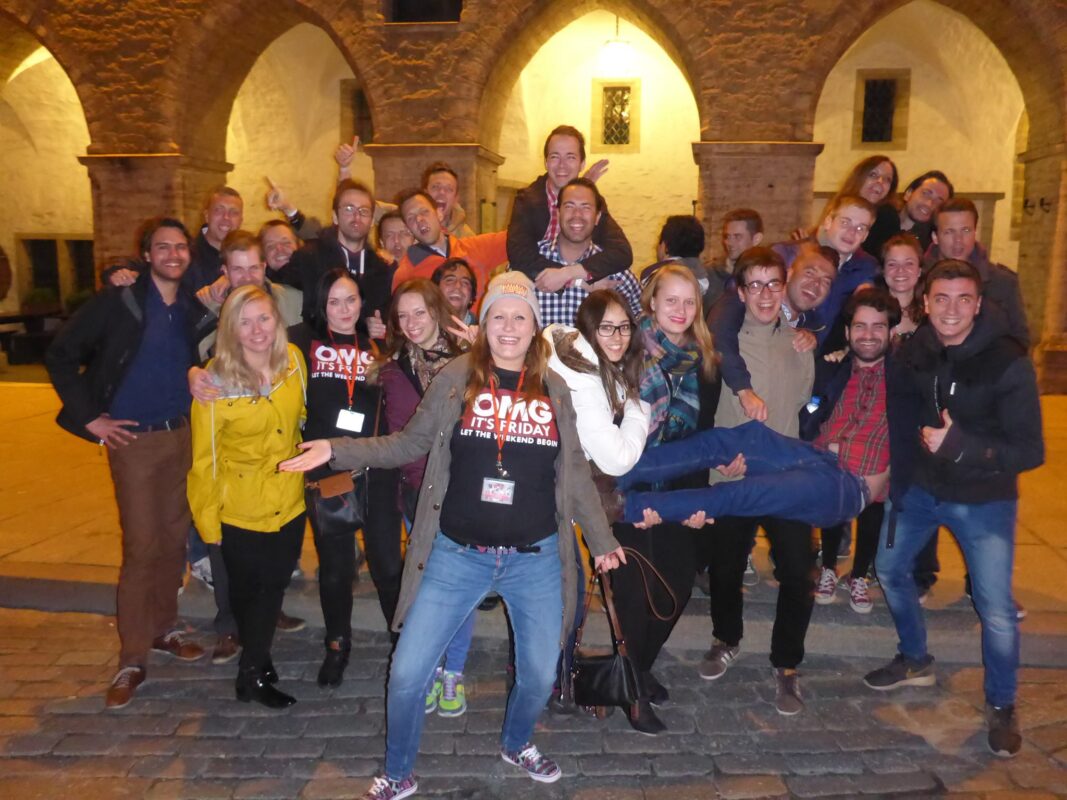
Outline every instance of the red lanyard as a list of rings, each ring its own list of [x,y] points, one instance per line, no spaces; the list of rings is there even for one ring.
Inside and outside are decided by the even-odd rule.
[[[495,468],[500,477],[508,477],[508,473],[503,469],[502,460],[502,453],[506,435],[504,428],[504,420],[501,414],[502,404],[497,395],[496,389],[498,380],[495,375],[490,378],[490,391],[493,402],[494,419],[496,420],[495,429],[495,436],[498,446],[498,453]],[[525,364],[521,370],[515,395],[521,395],[526,369]]]
[[[347,390],[348,410],[352,410],[353,402],[354,388],[357,380],[356,376],[358,367],[361,361],[361,352],[357,345],[344,345],[346,353],[349,346],[355,349],[355,355],[353,360],[346,370],[344,370],[342,360],[340,355],[342,351],[341,346],[337,344],[332,331],[328,330],[329,337],[334,348],[338,354],[338,365],[345,373],[345,378]],[[358,341],[354,335],[354,341]]]

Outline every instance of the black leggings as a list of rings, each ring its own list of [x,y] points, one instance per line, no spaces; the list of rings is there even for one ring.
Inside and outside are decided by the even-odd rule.
[[[653,615],[649,606],[641,574],[633,560],[610,572],[616,608],[629,655],[639,672],[649,672],[685,607],[691,594],[696,567],[695,532],[679,523],[664,523],[643,531],[625,523],[615,523],[612,531],[620,545],[633,548],[650,560],[664,577],[676,599],[674,607],[658,578],[649,575],[649,588],[658,613],[671,616],[666,620],[660,620]]]
[[[221,550],[229,578],[230,600],[242,648],[239,665],[243,669],[262,669],[270,658],[271,646],[284,594],[301,551],[307,515],[300,513],[275,533],[252,531],[223,523]]]
[[[399,471],[395,469],[370,469],[368,473],[368,493],[369,499],[368,520],[363,530],[366,558],[371,576],[377,590],[379,601],[387,625],[390,629],[399,598],[403,562],[401,551],[401,515],[397,504]]]
[[[877,551],[879,538],[884,515],[884,503],[872,503],[863,510],[857,519],[855,553],[850,578],[866,577]],[[821,530],[822,557],[822,567],[836,571],[840,543],[848,531],[846,525],[830,527]]]

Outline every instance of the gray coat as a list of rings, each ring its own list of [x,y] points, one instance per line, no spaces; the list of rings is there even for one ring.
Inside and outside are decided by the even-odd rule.
[[[357,470],[366,467],[393,468],[409,463],[428,453],[429,457],[418,502],[418,509],[408,545],[399,600],[393,623],[394,630],[401,630],[405,615],[415,599],[435,535],[439,532],[441,508],[448,486],[451,461],[451,435],[463,409],[463,395],[470,371],[470,355],[464,355],[455,359],[438,373],[429,386],[415,414],[402,431],[384,437],[346,438],[330,439],[334,452],[331,468]],[[545,385],[555,414],[560,443],[555,468],[556,507],[563,600],[560,639],[562,648],[574,618],[577,595],[576,539],[572,532],[572,523],[578,523],[592,555],[603,555],[619,547],[612,535],[579,440],[568,385],[550,369],[546,374]]]

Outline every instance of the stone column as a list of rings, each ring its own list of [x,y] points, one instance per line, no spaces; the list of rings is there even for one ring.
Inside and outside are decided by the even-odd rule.
[[[169,215],[184,220],[194,238],[202,222],[202,208],[205,195],[214,186],[224,182],[233,165],[226,162],[201,159],[179,154],[90,154],[78,158],[88,168],[93,204],[94,242],[95,261],[99,271],[117,260],[137,256],[136,231],[143,221],[154,216]]]
[[[413,144],[367,144],[362,148],[373,159],[376,197],[390,201],[401,190],[419,185],[423,170],[433,162],[442,161],[448,163],[459,176],[459,203],[465,211],[467,224],[477,232],[482,232],[481,213],[482,202],[496,204],[497,167],[505,161],[503,157],[476,143],[417,143]],[[485,232],[501,229],[506,221],[489,213]]]
[[[763,218],[766,244],[784,239],[797,227],[811,224],[815,157],[824,149],[821,143],[782,141],[701,141],[692,144],[694,159],[699,169],[699,204],[698,215],[703,221],[708,235],[709,249],[717,255],[721,216],[730,209],[742,206],[756,208]]]
[[[1025,152],[1018,157],[1025,165],[1025,197],[1028,202],[1022,218],[1018,271],[1034,340],[1040,343],[1035,355],[1042,391],[1049,393],[1067,393],[1067,144],[1062,143]]]

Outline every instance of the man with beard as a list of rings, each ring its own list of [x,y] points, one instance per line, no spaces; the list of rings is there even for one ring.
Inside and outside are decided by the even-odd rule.
[[[891,330],[901,319],[900,305],[884,288],[864,287],[852,294],[843,312],[846,323],[845,334],[849,347],[847,356],[839,362],[818,359],[812,399],[801,412],[801,437],[837,454],[842,467],[867,478],[873,501],[858,517],[856,550],[851,572],[843,581],[849,592],[851,608],[858,613],[867,614],[872,608],[866,577],[877,549],[884,508],[883,502],[888,478],[889,453],[886,415],[886,357],[889,347]],[[822,530],[822,568],[815,594],[815,603],[827,604],[833,601],[838,582],[836,564],[839,546],[847,527],[840,525]]]
[[[1016,756],[1022,744],[1015,709],[1020,637],[1011,591],[1019,473],[1039,467],[1045,458],[1036,374],[1023,346],[1004,332],[998,321],[981,313],[983,282],[976,268],[967,262],[948,259],[936,263],[927,274],[923,300],[928,318],[894,358],[887,397],[891,459],[890,502],[876,560],[877,573],[898,634],[898,653],[889,664],[870,673],[863,680],[868,687],[882,691],[901,686],[931,686],[937,681],[928,649],[925,625],[913,572],[916,556],[941,525],[949,529],[962,549],[973,584],[973,601],[980,620],[989,749],[1000,757]]]
[[[555,237],[539,243],[540,253],[554,263],[562,265],[580,265],[587,258],[602,251],[593,240],[593,233],[606,211],[606,204],[595,183],[585,178],[574,178],[561,188],[557,196],[559,223]],[[573,325],[579,307],[590,291],[603,288],[616,290],[626,301],[635,317],[640,315],[641,288],[633,274],[627,269],[590,283],[583,278],[577,278],[569,285],[556,291],[535,290],[541,307],[543,325],[558,324]]]

